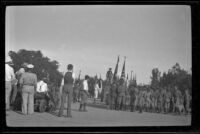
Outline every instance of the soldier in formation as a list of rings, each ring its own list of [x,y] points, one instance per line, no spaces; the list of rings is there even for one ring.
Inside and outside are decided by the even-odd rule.
[[[182,94],[180,90],[176,87],[174,88],[170,87],[166,87],[162,88],[146,86],[142,87],[138,87],[133,83],[131,81],[128,87],[125,86],[125,80],[122,78],[119,79],[121,80],[113,82],[109,90],[109,108],[113,110],[129,110],[129,108],[131,112],[138,111],[141,113],[144,112],[165,113],[165,114],[172,113],[179,114],[183,114],[183,113],[187,114],[191,112],[190,103],[191,105],[191,95],[189,94],[189,90],[185,90],[184,94]]]

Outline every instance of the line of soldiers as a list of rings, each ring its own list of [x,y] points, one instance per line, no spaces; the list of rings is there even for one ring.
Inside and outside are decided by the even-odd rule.
[[[183,94],[176,86],[173,88],[166,87],[162,88],[157,88],[149,86],[136,86],[136,83],[133,81],[130,82],[128,86],[127,87],[127,83],[124,78],[121,78],[117,81],[113,81],[111,84],[108,79],[106,84],[104,88],[107,91],[106,94],[105,100],[107,105],[109,109],[114,110],[130,110],[131,112],[138,111],[141,113],[144,111],[145,112],[166,113],[187,114],[191,112],[191,96],[188,89],[187,88]]]

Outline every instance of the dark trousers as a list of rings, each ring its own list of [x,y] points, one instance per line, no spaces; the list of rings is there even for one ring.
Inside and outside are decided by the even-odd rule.
[[[79,111],[83,111],[81,110],[86,111],[88,111],[86,109],[86,105],[88,97],[88,95],[86,91],[82,90],[80,90],[80,96],[81,98]],[[82,108],[83,108],[83,109],[82,110]]]
[[[87,102],[88,96],[86,92],[87,91],[82,90],[81,89],[80,94],[81,99],[80,104],[86,104]]]
[[[71,116],[71,104],[73,92],[73,88],[72,85],[67,85],[69,84],[65,85],[64,86],[62,91],[61,100],[61,105],[59,111],[59,116],[62,116],[63,115],[64,105],[66,101],[66,96],[67,98],[67,116]]]
[[[130,100],[131,112],[135,111],[136,106],[135,105],[135,101],[136,99],[134,95],[131,95]]]

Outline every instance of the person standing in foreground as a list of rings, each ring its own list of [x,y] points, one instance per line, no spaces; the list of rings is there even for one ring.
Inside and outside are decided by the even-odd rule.
[[[84,80],[83,81],[82,85],[83,84],[81,91],[80,89],[80,96],[81,98],[79,111],[84,111],[87,112],[86,107],[87,100],[89,92],[88,94],[88,81],[89,77],[90,76],[86,75]],[[83,107],[83,110],[82,109]]]
[[[6,93],[5,91],[6,95],[5,93],[6,103],[6,110],[9,110],[10,108],[10,96],[12,88],[12,82],[15,78],[14,70],[13,69],[9,64],[13,63],[12,62],[10,58],[11,57],[6,57],[5,68],[5,72],[6,70],[5,75],[5,81]]]
[[[75,74],[73,72],[73,65],[71,64],[69,64],[67,68],[69,70],[65,73],[64,78],[64,85],[62,89],[61,100],[61,104],[58,115],[60,118],[63,114],[64,106],[66,99],[66,95],[67,97],[67,117],[72,117],[71,112],[71,105],[73,93],[73,86],[75,78]]]
[[[37,86],[37,78],[36,74],[32,73],[32,68],[35,67],[31,64],[27,65],[27,71],[24,73],[22,75],[20,79],[20,85],[22,88],[22,113],[25,115],[29,114],[33,114],[34,112],[34,94],[36,90]]]

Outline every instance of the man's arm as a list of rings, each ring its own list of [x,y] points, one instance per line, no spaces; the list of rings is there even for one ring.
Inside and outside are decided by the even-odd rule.
[[[35,79],[34,88],[35,94],[37,90],[37,76],[35,74]]]

